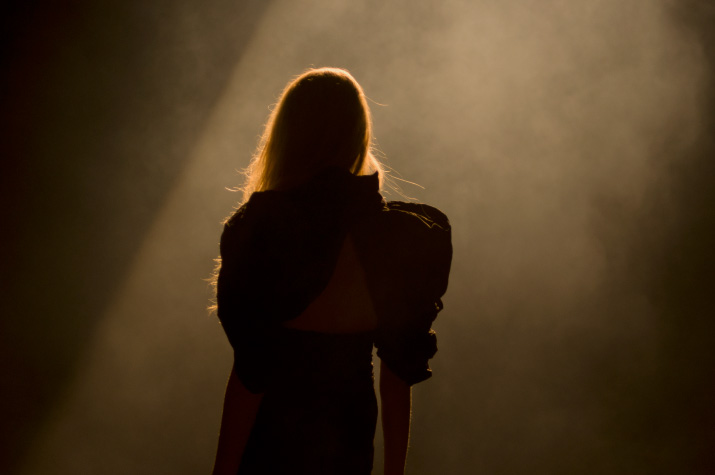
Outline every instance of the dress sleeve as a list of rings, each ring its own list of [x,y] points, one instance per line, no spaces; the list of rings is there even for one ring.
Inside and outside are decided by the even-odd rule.
[[[400,328],[386,329],[379,332],[376,339],[377,355],[392,371],[408,384],[412,385],[428,379],[432,374],[428,361],[437,353],[437,340],[435,331],[431,329],[431,322],[436,316],[438,310],[431,315],[426,314],[414,319],[412,324]]]
[[[267,374],[270,370],[272,323],[261,316],[262,310],[257,304],[260,300],[258,293],[261,289],[261,281],[266,280],[261,274],[260,250],[255,248],[255,219],[245,205],[224,226],[220,244],[221,264],[217,281],[216,295],[218,316],[234,352],[234,371],[246,388],[253,393],[264,392],[267,379]]]
[[[437,337],[431,326],[437,315],[443,308],[442,297],[446,291],[452,256],[451,227],[446,216],[438,210],[429,206],[410,203],[391,202],[389,212],[385,242],[390,251],[382,257],[386,262],[383,272],[390,279],[382,284],[386,289],[379,298],[382,314],[376,337],[377,354],[391,370],[411,386],[432,376],[429,361],[437,352]]]

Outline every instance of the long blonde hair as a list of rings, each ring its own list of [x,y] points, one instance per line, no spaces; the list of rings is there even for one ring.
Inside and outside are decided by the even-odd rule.
[[[362,88],[347,70],[325,67],[306,71],[287,84],[269,118],[256,151],[246,171],[246,182],[243,188],[243,202],[247,201],[253,192],[275,189],[286,189],[301,183],[326,167],[340,167],[359,175],[378,172],[382,183],[383,168],[372,152],[372,125],[370,111]]]

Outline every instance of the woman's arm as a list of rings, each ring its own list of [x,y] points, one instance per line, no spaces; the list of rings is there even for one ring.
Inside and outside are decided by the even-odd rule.
[[[212,475],[236,474],[239,466],[242,455],[252,429],[263,394],[254,394],[247,390],[238,378],[232,368],[229,378],[225,395],[217,452]]]
[[[409,437],[411,410],[411,387],[391,371],[385,363],[381,361],[380,370],[380,392],[382,412],[382,421],[384,444],[384,475],[403,475],[404,473]]]

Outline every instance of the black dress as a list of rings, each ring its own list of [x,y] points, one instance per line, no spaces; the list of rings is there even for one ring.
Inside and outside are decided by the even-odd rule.
[[[238,474],[370,474],[372,467],[377,408],[373,386],[372,347],[392,371],[410,385],[431,377],[428,361],[436,351],[436,336],[430,325],[442,307],[441,297],[446,290],[452,254],[451,229],[446,216],[435,208],[415,203],[385,202],[378,190],[378,176],[356,176],[344,171],[330,169],[295,190],[256,192],[226,223],[221,240],[222,263],[217,286],[218,315],[234,351],[234,370],[248,391],[264,394]],[[348,233],[354,243],[378,321],[374,331],[351,334],[322,333],[285,328],[282,324],[299,316],[326,287],[334,270],[343,243]]]

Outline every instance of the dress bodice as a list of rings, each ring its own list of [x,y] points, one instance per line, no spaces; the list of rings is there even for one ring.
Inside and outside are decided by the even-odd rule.
[[[329,283],[345,238],[350,234],[365,275],[377,320],[377,326],[371,337],[383,361],[399,376],[411,385],[431,376],[428,361],[436,351],[436,337],[430,325],[442,307],[441,297],[446,290],[452,252],[449,223],[445,215],[435,208],[423,204],[385,201],[379,193],[377,176],[356,176],[340,170],[329,170],[300,187],[290,191],[269,191],[256,193],[227,221],[221,240],[222,263],[217,286],[218,315],[234,351],[236,372],[247,388],[254,392],[264,392],[280,363],[275,361],[276,344],[291,345],[283,339],[285,322],[296,318],[320,295]],[[298,359],[308,356],[295,354]]]

